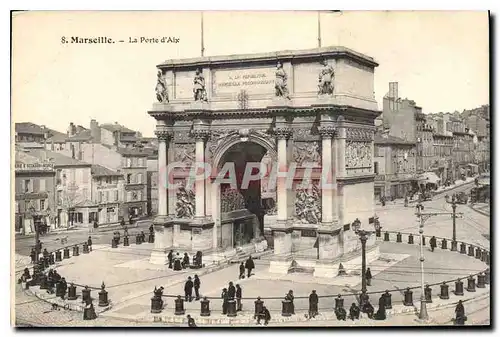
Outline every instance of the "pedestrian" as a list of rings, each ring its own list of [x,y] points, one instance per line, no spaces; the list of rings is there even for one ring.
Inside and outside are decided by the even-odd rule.
[[[245,268],[247,269],[248,273],[247,272],[247,277],[250,278],[252,270],[255,268],[255,265],[253,260],[251,256],[249,256],[249,257],[245,264]]]
[[[243,262],[242,261],[239,267],[239,279],[244,279],[245,277],[245,266]]]
[[[46,248],[45,248],[43,252],[43,257],[44,259],[49,257],[49,253]]]
[[[335,313],[337,320],[341,320],[345,321],[346,319],[347,312],[346,311],[343,307],[336,307],[335,309]]]
[[[289,290],[285,297],[285,301],[290,301],[291,314],[295,314],[294,309],[294,298],[293,291],[291,290]]]
[[[182,268],[184,269],[189,267],[190,262],[188,253],[186,252],[184,255],[182,262]]]
[[[174,259],[174,271],[178,271],[182,270],[182,268],[181,259],[179,254],[177,251],[176,257]]]
[[[352,303],[351,307],[350,308],[349,314],[349,318],[354,321],[355,319],[359,319],[360,313],[360,308],[355,304],[357,303]]]
[[[192,297],[193,283],[191,277],[188,277],[188,280],[186,281],[184,289],[185,293],[185,300],[186,302],[190,302],[192,301]]]
[[[128,229],[126,225],[125,224],[124,222],[123,224],[124,236],[128,236],[129,232],[128,234]]]
[[[145,235],[144,231],[141,231],[140,235],[141,239],[141,242],[144,243],[145,241]]]
[[[42,243],[39,239],[36,244],[37,251],[39,254],[42,250]]]
[[[455,319],[455,325],[464,325],[467,318],[465,315],[465,310],[461,299],[459,301],[455,309],[456,318]]]
[[[222,310],[222,314],[225,315],[227,314],[228,304],[228,297],[227,288],[223,288],[222,292],[221,297],[223,300]]]
[[[266,325],[267,326],[271,318],[271,316],[269,310],[264,306],[263,306],[261,311],[257,316],[257,324],[260,325],[261,318],[262,319],[264,319],[264,325]]]
[[[173,250],[169,250],[171,251],[168,254],[168,259],[169,265],[168,263],[168,268],[171,269],[173,268]]]
[[[366,301],[362,309],[362,311],[368,315],[368,318],[372,319],[373,317],[374,312],[374,308],[369,301]]]
[[[36,259],[37,251],[36,253],[35,248],[32,248],[30,254],[31,262],[32,264],[35,263]]]
[[[366,279],[367,286],[371,286],[371,282],[372,276],[370,268],[367,268],[366,273],[365,275]]]
[[[89,251],[92,251],[92,242],[93,244],[91,236],[89,236],[87,241],[87,245],[89,249]]]
[[[236,289],[233,284],[233,282],[229,282],[228,291],[228,300],[234,300],[236,293]]]
[[[408,196],[405,196],[404,203],[404,207],[408,207]]]
[[[237,307],[237,311],[242,311],[242,305],[241,301],[242,299],[242,290],[239,284],[236,284],[236,293]]]
[[[317,293],[316,295],[316,290],[312,290],[312,292],[309,297],[309,317],[311,318],[315,318],[315,317],[318,313],[318,303],[319,301]]]
[[[430,240],[430,243],[431,251],[434,252],[434,250],[437,246],[436,237],[434,236],[432,236]]]
[[[154,234],[154,227],[152,223],[149,227],[149,232],[150,234]]]
[[[194,278],[194,284],[195,296],[195,300],[199,301],[198,300],[200,299],[199,290],[201,283],[200,279],[199,279],[198,275],[195,275]]]
[[[188,327],[197,327],[196,323],[195,322],[194,318],[192,318],[188,313],[187,317],[188,321]]]

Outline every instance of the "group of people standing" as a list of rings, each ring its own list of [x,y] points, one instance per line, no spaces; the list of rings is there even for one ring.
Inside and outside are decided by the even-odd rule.
[[[255,264],[251,256],[249,256],[249,258],[244,262],[246,263],[242,262],[241,263],[239,267],[239,279],[244,279],[245,277],[245,268],[247,271],[247,276],[249,279],[252,274],[252,270],[255,269]]]
[[[242,297],[242,290],[239,284],[236,284],[236,286],[234,286],[233,282],[229,282],[228,288],[223,288],[221,296],[222,300],[223,298],[222,312],[224,315],[227,314],[228,310],[228,302],[236,299],[236,311],[242,311],[242,305],[241,301]]]
[[[184,289],[185,295],[185,301],[188,302],[192,302],[193,298],[193,294],[192,293],[194,288],[195,296],[195,300],[200,300],[200,296],[199,291],[201,284],[201,282],[198,276],[199,275],[194,275],[194,280],[189,276],[186,282],[185,283]]]

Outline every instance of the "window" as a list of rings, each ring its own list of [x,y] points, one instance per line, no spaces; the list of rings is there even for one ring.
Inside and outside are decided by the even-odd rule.
[[[137,183],[141,184],[142,182],[142,173],[138,173],[140,174],[137,174]]]
[[[101,203],[102,201],[102,192],[99,192],[98,197],[98,202]]]
[[[41,192],[45,192],[46,190],[46,180],[43,178],[40,179],[40,184],[39,191]]]
[[[118,190],[114,191],[114,201],[118,201],[118,196],[119,198],[118,194]]]
[[[45,200],[40,200],[40,210],[44,210],[45,208]]]
[[[131,184],[132,182],[132,174],[127,174],[127,184]]]
[[[106,182],[107,184],[111,184],[112,182],[112,178],[110,177],[106,177]]]
[[[379,164],[378,162],[374,162],[374,172],[375,174],[379,174]]]
[[[132,167],[132,162],[131,158],[127,158],[126,161],[126,167]]]
[[[31,182],[28,178],[27,180],[24,180],[24,188],[23,186],[24,193],[30,193],[32,190]]]

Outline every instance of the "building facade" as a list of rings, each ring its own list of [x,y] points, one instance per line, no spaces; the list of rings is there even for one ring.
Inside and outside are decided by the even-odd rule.
[[[147,215],[147,159],[149,154],[140,147],[134,148],[124,148],[118,149],[118,153],[122,156],[121,170],[119,171],[123,174],[124,180],[124,201],[121,207],[121,215],[125,218],[137,218]]]
[[[117,223],[120,221],[120,206],[123,202],[124,198],[124,182],[123,175],[117,172],[108,169],[102,166],[94,164],[91,168],[92,178],[92,202],[97,206],[97,210],[95,210],[89,214],[89,221],[92,222],[96,221],[99,225]]]

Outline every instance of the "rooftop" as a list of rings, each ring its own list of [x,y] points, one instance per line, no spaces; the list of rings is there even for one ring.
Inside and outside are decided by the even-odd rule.
[[[167,60],[157,66],[159,68],[170,68],[182,66],[198,66],[224,64],[239,64],[242,62],[276,61],[278,60],[282,61],[295,59],[316,57],[321,58],[325,57],[338,56],[348,57],[373,67],[377,67],[378,63],[371,57],[342,46],[330,46],[328,47],[299,50],[287,50],[263,53],[215,56],[181,59]]]
[[[72,158],[59,153],[43,149],[30,149],[23,152],[27,155],[35,157],[40,161],[49,161],[53,163],[55,167],[62,166],[90,166],[92,165]]]
[[[19,123],[15,123],[15,131],[16,133],[25,134],[33,134],[42,136],[46,133],[45,132],[42,127],[36,124],[29,122],[23,122]]]
[[[145,150],[141,148],[121,148],[117,149],[117,152],[123,156],[133,156],[146,157],[149,155],[149,151]]]
[[[69,141],[86,141],[92,139],[91,134],[91,130],[86,129],[79,132],[73,136],[71,137],[70,137],[65,138]]]
[[[105,124],[101,124],[100,127],[111,132],[120,131],[118,132],[127,133],[135,133],[135,131],[128,128],[124,126],[117,123],[113,124],[107,123]]]
[[[386,137],[379,133],[376,133],[374,139],[374,144],[389,144],[410,145],[415,145],[415,142],[408,141],[401,138],[389,135]]]
[[[121,176],[121,174],[115,171],[109,169],[103,166],[95,164],[94,163],[91,167],[91,175],[96,177],[105,176]]]

